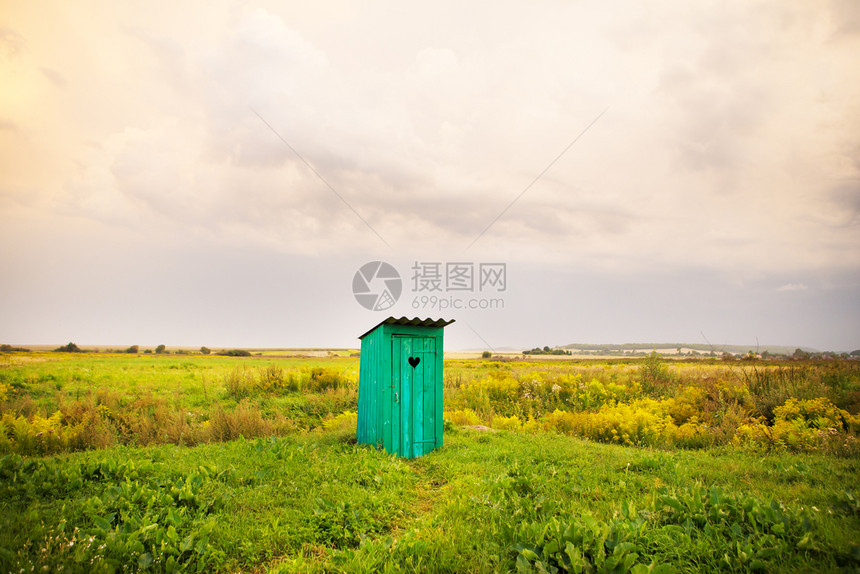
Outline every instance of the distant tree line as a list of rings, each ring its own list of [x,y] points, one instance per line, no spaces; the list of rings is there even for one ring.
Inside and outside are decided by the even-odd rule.
[[[244,357],[251,356],[251,353],[249,351],[240,349],[230,349],[232,350],[227,350],[217,353],[217,355],[225,356],[240,357]]]
[[[532,349],[524,351],[523,352],[524,355],[572,355],[571,351],[563,349],[553,349],[548,346],[544,346],[543,348],[536,347]]]
[[[99,352],[99,349],[87,350],[82,349],[72,342],[67,343],[69,344],[53,349],[53,352],[78,353]],[[110,353],[116,353],[137,354],[141,353],[140,345],[133,345],[124,349],[118,349],[106,348],[103,352]],[[171,354],[164,344],[159,344],[154,350],[150,349],[144,349],[143,354]],[[5,344],[0,346],[0,352],[30,352],[30,350]],[[242,350],[231,350],[218,354],[232,356],[250,356],[250,352]],[[171,352],[177,355],[191,354],[194,352],[183,349],[177,349]],[[199,349],[199,353],[206,355],[210,354],[211,350],[204,346]]]
[[[677,356],[695,356],[720,358],[727,361],[734,360],[813,360],[846,359],[860,360],[860,349],[846,353],[805,351],[799,347],[789,354],[772,353],[767,350],[758,353],[751,350],[743,354],[720,350],[719,352],[700,353],[694,350],[684,353],[678,348]],[[546,346],[522,351],[523,355],[572,355],[571,350]],[[592,349],[584,349],[585,345],[581,345],[580,352],[595,352],[603,354],[617,354],[631,356],[647,355],[647,353],[593,346]],[[99,349],[87,350],[82,349],[72,342],[52,350],[53,352],[76,353],[99,352]],[[215,353],[222,356],[245,357],[252,356],[252,352],[242,349],[229,349]],[[9,344],[0,344],[0,353],[31,352],[31,349],[13,346]],[[139,345],[133,345],[123,350],[103,349],[108,353],[118,353],[137,354],[141,352]],[[155,354],[170,354],[165,345],[160,343],[154,350]],[[201,346],[198,352],[207,356],[213,352],[209,347]],[[192,354],[193,350],[175,349],[172,354]],[[482,358],[491,358],[492,354],[489,350],[482,353]],[[147,348],[143,353],[152,354],[153,350]],[[358,357],[360,353],[352,353],[351,357]]]
[[[0,347],[0,352],[6,353],[9,352],[30,352],[30,349],[19,347],[15,347],[11,345],[7,344],[2,344]]]

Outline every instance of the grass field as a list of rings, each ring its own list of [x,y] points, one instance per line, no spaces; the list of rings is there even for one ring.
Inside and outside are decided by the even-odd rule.
[[[860,505],[858,501],[860,366],[855,362],[797,362],[786,364],[663,361],[658,356],[636,361],[514,361],[448,360],[445,366],[446,446],[421,458],[405,461],[355,443],[358,358],[345,356],[312,357],[13,353],[0,355],[0,477],[0,571],[63,571],[436,572],[855,571],[860,568]],[[488,425],[493,431],[475,431],[470,425]]]

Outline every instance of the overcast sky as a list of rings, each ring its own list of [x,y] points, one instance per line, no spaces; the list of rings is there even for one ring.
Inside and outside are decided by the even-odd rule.
[[[762,343],[847,351],[860,347],[860,3],[853,0],[685,1],[392,2],[0,2],[0,342],[291,347],[357,346],[357,336],[389,315],[457,318],[447,331],[447,349],[617,342]],[[354,274],[367,261],[389,261],[402,277],[402,293],[393,307],[365,310],[352,295]],[[449,290],[447,263],[464,263],[475,272],[473,291]],[[432,296],[491,305],[505,309],[443,309],[423,307],[421,296]],[[417,290],[430,265],[414,273],[415,263],[441,265],[441,291]],[[506,283],[480,286],[480,264],[505,263]],[[367,288],[380,294],[386,283],[375,277]]]

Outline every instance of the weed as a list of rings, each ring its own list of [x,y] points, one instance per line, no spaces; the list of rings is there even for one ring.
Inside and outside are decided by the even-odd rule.
[[[673,380],[672,376],[660,355],[655,350],[644,359],[640,365],[639,371],[642,388],[645,393],[651,396],[656,396],[664,393],[667,387]]]
[[[243,400],[231,411],[227,411],[221,408],[215,411],[209,421],[209,429],[212,439],[218,441],[232,440],[240,437],[251,438],[270,434],[275,426],[270,421],[265,420],[258,409],[247,400]]]

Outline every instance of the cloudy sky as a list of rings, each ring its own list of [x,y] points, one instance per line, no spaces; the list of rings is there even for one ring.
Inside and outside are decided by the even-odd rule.
[[[366,1],[276,2],[0,2],[0,342],[228,346],[356,346],[356,336],[391,314],[457,318],[447,331],[446,348],[525,347],[583,342],[671,342],[792,345],[844,351],[860,348],[860,25],[860,3],[850,0],[431,2]],[[392,307],[375,311],[361,307],[352,294],[355,271],[369,261],[389,261],[402,277],[402,295]],[[506,287],[480,283],[480,264],[505,263]],[[474,289],[454,291],[448,268],[473,270]],[[494,309],[438,309],[439,299],[451,305],[494,305]],[[428,282],[435,263],[442,274],[439,292]],[[373,277],[370,292],[381,292],[386,283]]]

